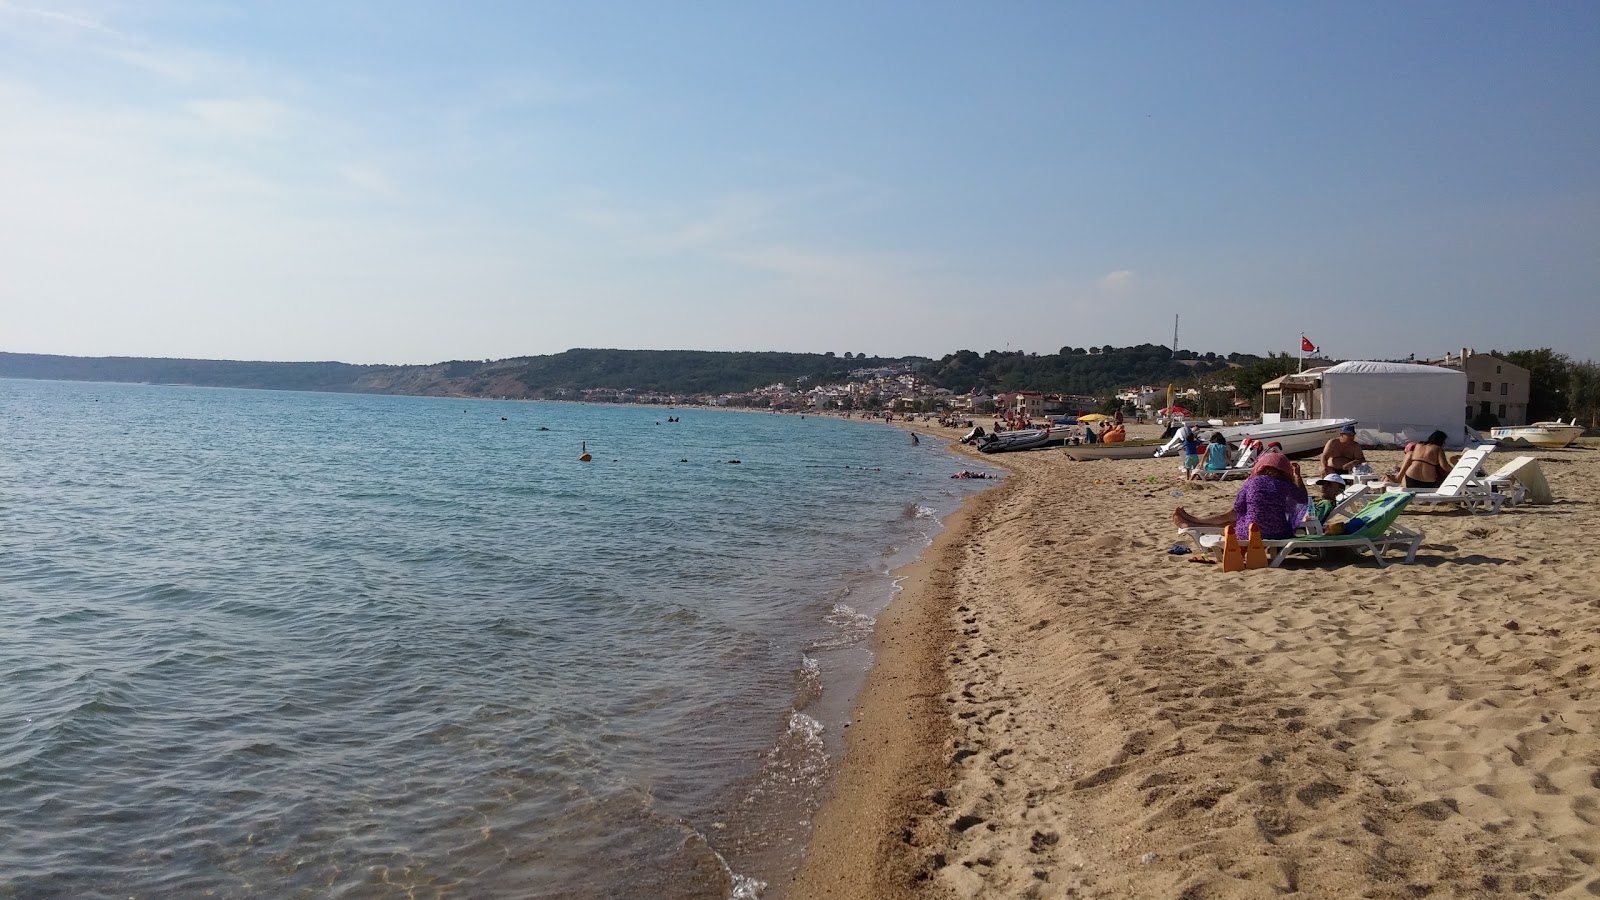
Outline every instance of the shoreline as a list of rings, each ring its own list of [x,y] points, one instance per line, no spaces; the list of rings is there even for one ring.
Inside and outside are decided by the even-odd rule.
[[[1007,476],[988,489],[972,494],[943,521],[941,530],[919,557],[892,572],[902,587],[879,616],[872,637],[873,660],[865,682],[853,700],[843,762],[830,781],[800,865],[782,896],[796,900],[816,897],[897,900],[916,897],[925,877],[923,861],[903,838],[940,810],[934,798],[945,778],[946,759],[943,750],[953,731],[944,697],[948,679],[943,660],[955,638],[954,583],[984,504],[1004,501],[1015,489],[1016,471],[987,456],[984,463],[1007,471]],[[955,437],[923,423],[875,421],[945,440],[952,458],[976,457],[956,443]]]
[[[1174,482],[1173,459],[1075,463],[1050,450],[983,458],[1011,472],[997,488],[972,496],[908,573],[906,587],[881,618],[869,681],[857,698],[846,751],[787,897],[891,898],[1023,896],[1354,897],[1586,895],[1600,884],[1600,603],[1587,592],[1600,573],[1585,536],[1600,528],[1600,457],[1592,443],[1569,451],[1496,451],[1490,470],[1521,454],[1538,457],[1558,501],[1482,517],[1451,510],[1408,512],[1403,523],[1426,532],[1416,563],[1376,568],[1368,558],[1291,563],[1283,569],[1228,574],[1164,553],[1175,535],[1167,517],[1176,504],[1211,510],[1229,501],[1238,484]],[[1400,454],[1369,452],[1381,469]],[[944,438],[951,431],[917,423],[917,430]]]

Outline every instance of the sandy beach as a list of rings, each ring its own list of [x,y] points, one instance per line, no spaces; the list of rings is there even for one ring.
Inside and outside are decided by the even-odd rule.
[[[1173,506],[1210,513],[1225,508],[1239,485],[1175,481],[1175,460],[1071,462],[1058,450],[983,457],[1013,475],[970,502],[907,574],[906,589],[879,621],[877,664],[856,706],[845,759],[789,898],[1100,897],[1584,897],[1600,895],[1600,598],[1594,537],[1600,524],[1600,454],[1592,443],[1564,451],[1496,451],[1490,469],[1519,454],[1537,455],[1557,500],[1481,517],[1448,508],[1406,513],[1403,522],[1427,533],[1416,563],[1377,569],[1367,557],[1293,561],[1281,569],[1226,573],[1164,552],[1174,544]],[[1399,460],[1397,452],[1368,454],[1381,469]],[[944,439],[960,432],[916,425]]]

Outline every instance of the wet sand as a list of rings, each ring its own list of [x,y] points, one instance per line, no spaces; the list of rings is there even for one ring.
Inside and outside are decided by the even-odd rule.
[[[1228,573],[1163,552],[1174,543],[1173,505],[1209,512],[1225,508],[1239,485],[1174,481],[1175,460],[1071,462],[1056,450],[983,457],[1013,473],[1001,486],[972,499],[907,575],[906,589],[879,621],[877,662],[857,705],[846,756],[789,897],[1244,897],[1595,896],[1600,889],[1600,568],[1593,553],[1600,526],[1600,453],[1593,449],[1495,452],[1490,470],[1520,453],[1539,456],[1557,502],[1481,517],[1447,508],[1404,515],[1427,535],[1416,563],[1377,569],[1367,557],[1293,561],[1283,569]],[[1398,461],[1398,453],[1369,453],[1380,468]],[[948,439],[963,432],[915,426]]]

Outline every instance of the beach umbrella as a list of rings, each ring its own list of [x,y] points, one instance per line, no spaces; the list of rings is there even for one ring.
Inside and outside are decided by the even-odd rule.
[[[1111,417],[1098,413],[1092,413],[1090,414],[1082,415],[1077,418],[1080,423],[1089,422],[1096,422],[1108,420]]]
[[[1190,411],[1184,407],[1172,406],[1161,410],[1161,412],[1170,415],[1183,416],[1187,416],[1191,415]]]

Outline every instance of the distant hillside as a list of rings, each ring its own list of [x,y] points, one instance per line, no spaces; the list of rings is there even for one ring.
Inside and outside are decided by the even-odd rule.
[[[795,353],[576,349],[557,354],[482,361],[461,360],[414,366],[358,365],[334,362],[261,362],[110,357],[90,358],[0,352],[0,376],[58,380],[137,382],[264,389],[534,399],[564,397],[586,389],[610,389],[681,396],[743,393],[781,382],[793,387],[846,382],[853,370],[911,369],[933,384],[959,393],[1024,389],[1105,396],[1119,387],[1191,381],[1207,373],[1257,361],[1255,356],[1198,354],[1149,344],[1125,348],[1064,348],[1057,354],[961,351],[936,361],[920,357],[887,358]]]
[[[152,383],[264,389],[320,391],[359,391],[362,379],[380,379],[404,367],[386,366],[365,366],[334,362],[266,362],[115,357],[94,358],[0,352],[0,377],[28,378],[50,380]]]
[[[844,381],[852,369],[924,363],[923,359],[838,358],[831,354],[740,352],[601,350],[577,349],[558,354],[491,361],[453,361],[421,366],[357,365],[333,362],[258,362],[110,357],[92,358],[0,352],[0,377],[87,381],[130,382],[266,389],[430,395],[541,398],[587,388],[610,388],[676,394],[716,394],[747,391],[778,382],[825,379]]]
[[[1057,354],[1042,355],[992,350],[983,355],[965,349],[923,366],[922,375],[935,384],[962,393],[977,387],[1005,390],[1031,389],[1040,391],[1102,396],[1124,387],[1189,381],[1207,373],[1229,368],[1230,363],[1249,364],[1258,358],[1235,353],[1225,358],[1212,353],[1201,356],[1182,350],[1175,356],[1168,347],[1146,344],[1133,347],[1062,348]]]

